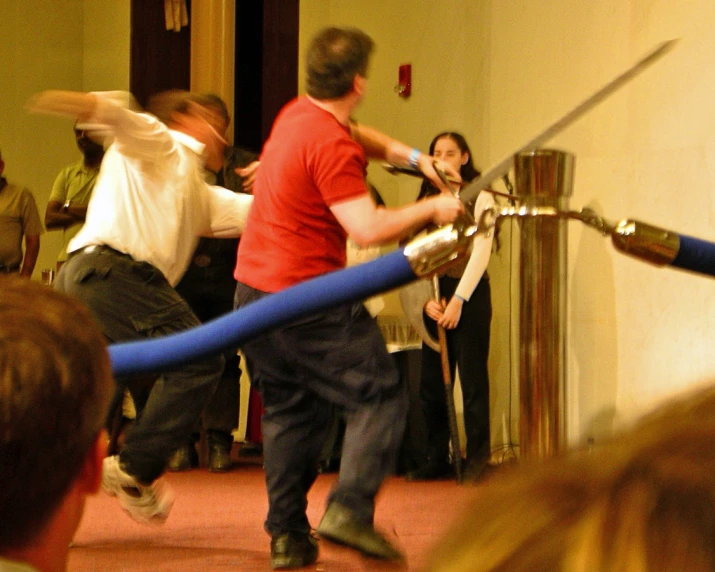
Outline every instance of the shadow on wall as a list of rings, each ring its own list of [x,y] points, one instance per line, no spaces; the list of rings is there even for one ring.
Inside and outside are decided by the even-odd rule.
[[[584,445],[590,439],[599,442],[612,435],[616,418],[616,402],[618,387],[618,356],[614,274],[611,258],[608,253],[609,242],[599,233],[584,227],[578,246],[571,280],[570,295],[572,312],[569,327],[570,350],[575,361],[575,370],[579,375],[570,375],[568,389],[572,397],[567,397],[571,415],[579,420],[577,433],[571,440]],[[591,202],[588,206],[598,213],[603,211],[597,202]]]

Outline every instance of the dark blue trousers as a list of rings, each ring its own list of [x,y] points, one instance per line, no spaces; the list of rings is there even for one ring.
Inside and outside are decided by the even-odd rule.
[[[306,514],[308,492],[316,478],[321,449],[326,437],[331,417],[331,403],[340,406],[345,413],[346,427],[338,480],[328,499],[350,507],[364,522],[371,523],[374,515],[375,497],[385,477],[394,470],[405,427],[408,401],[406,391],[377,324],[361,303],[343,305],[292,323],[250,341],[242,346],[251,382],[261,392],[265,410],[262,420],[265,471],[269,500],[269,509],[265,527],[272,536],[290,531],[306,533],[311,529]],[[241,307],[266,295],[239,282],[236,293],[236,306]]]
[[[86,304],[93,313],[102,331],[111,343],[162,337],[197,326],[201,324],[188,305],[170,285],[160,271],[151,264],[135,261],[128,256],[105,247],[91,247],[71,256],[62,267],[54,284],[56,288],[77,298]],[[163,472],[168,459],[175,450],[187,441],[198,420],[205,405],[215,390],[224,367],[224,357],[219,355],[163,372],[152,388],[138,418],[126,436],[120,459],[129,472],[144,482],[151,482]],[[131,380],[119,379],[118,383],[131,388]]]

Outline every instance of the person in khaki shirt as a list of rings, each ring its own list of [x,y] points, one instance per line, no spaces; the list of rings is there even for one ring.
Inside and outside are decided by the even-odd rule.
[[[62,169],[55,179],[45,213],[45,225],[48,230],[63,230],[63,244],[57,260],[57,271],[67,259],[67,245],[83,225],[86,218],[87,207],[96,181],[104,154],[104,146],[93,139],[92,132],[80,123],[76,123],[73,128],[77,146],[82,154],[82,159]]]
[[[44,231],[34,197],[28,189],[8,182],[3,176],[5,164],[0,149],[0,274],[18,273],[24,277],[30,278],[35,267],[40,246],[40,236]]]

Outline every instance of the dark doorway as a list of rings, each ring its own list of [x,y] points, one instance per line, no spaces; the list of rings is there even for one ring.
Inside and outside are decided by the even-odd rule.
[[[298,38],[299,0],[236,0],[236,24],[234,137],[235,145],[259,152],[268,136],[274,119],[282,106],[297,95],[298,67]]]
[[[297,95],[299,0],[236,0],[235,29],[235,46],[234,141],[235,145],[259,152],[270,131],[273,121],[282,106]],[[187,26],[179,32],[165,31],[163,2],[131,0],[130,89],[141,106],[145,106],[150,95],[169,89],[190,89],[190,37],[191,15]],[[187,1],[190,15],[191,1]]]
[[[146,106],[148,98],[152,95],[168,89],[189,89],[190,83],[190,18],[188,27],[183,27],[179,32],[167,31],[165,24],[164,3],[155,1],[131,0],[130,11],[130,89],[140,105]],[[191,1],[187,0],[187,6],[190,15]]]

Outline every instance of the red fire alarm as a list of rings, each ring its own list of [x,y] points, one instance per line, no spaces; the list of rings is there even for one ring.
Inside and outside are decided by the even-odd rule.
[[[411,92],[411,64],[404,64],[399,66],[398,75],[398,83],[395,90],[400,97],[406,98],[410,96]]]

